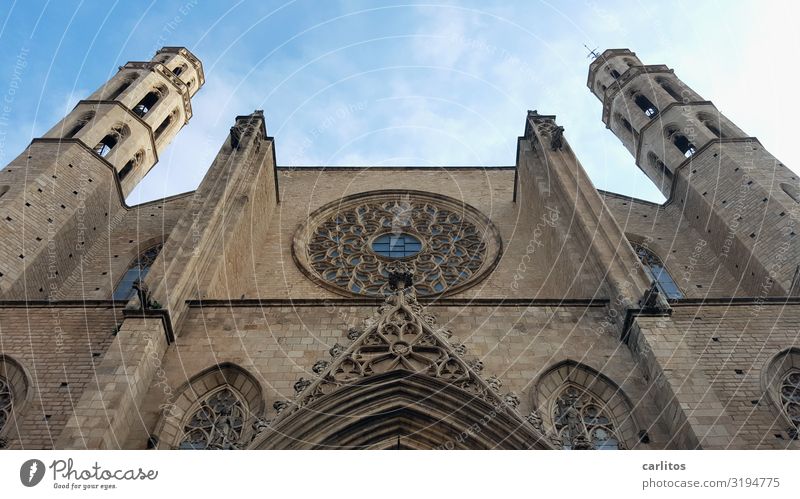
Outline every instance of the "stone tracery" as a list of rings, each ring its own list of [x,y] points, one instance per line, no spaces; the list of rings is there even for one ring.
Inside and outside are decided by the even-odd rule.
[[[461,203],[424,193],[386,195],[381,193],[356,196],[356,197],[322,209],[318,216],[312,217],[301,240],[295,239],[295,257],[299,257],[302,268],[331,288],[359,295],[381,297],[389,294],[388,278],[391,264],[401,261],[406,263],[414,277],[414,286],[420,296],[444,294],[476,280],[492,267],[499,252],[499,236],[491,223],[477,211]],[[405,234],[421,242],[421,248],[413,254],[398,258],[387,256],[373,250],[372,242],[385,236]]]

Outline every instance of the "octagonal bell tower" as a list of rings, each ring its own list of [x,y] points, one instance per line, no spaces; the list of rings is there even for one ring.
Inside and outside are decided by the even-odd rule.
[[[78,265],[83,252],[112,225],[116,213],[127,208],[123,200],[156,164],[159,155],[192,116],[191,99],[205,82],[202,63],[184,47],[164,47],[148,62],[128,62],[110,79],[51,128],[43,137],[34,139],[24,151],[0,172],[0,212],[5,221],[0,227],[0,235],[5,243],[0,250],[0,295],[10,299],[47,299],[56,293],[63,281]]]
[[[752,296],[797,295],[800,256],[794,219],[800,215],[800,183],[797,176],[767,151],[755,137],[750,137],[718,110],[712,102],[705,100],[664,65],[645,65],[629,49],[608,49],[590,64],[587,86],[602,103],[602,119],[634,157],[637,164],[668,198],[667,204],[679,204],[686,220],[713,245],[733,275],[742,275],[738,292]]]

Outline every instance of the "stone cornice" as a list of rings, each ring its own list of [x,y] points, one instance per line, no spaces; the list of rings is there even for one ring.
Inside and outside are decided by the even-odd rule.
[[[187,300],[187,304],[192,308],[237,308],[260,307],[320,307],[341,306],[360,306],[371,307],[384,302],[378,298],[316,298],[294,299],[217,299]],[[609,299],[545,299],[539,298],[529,299],[483,298],[418,298],[419,302],[429,306],[477,306],[512,307],[603,307],[609,304]]]

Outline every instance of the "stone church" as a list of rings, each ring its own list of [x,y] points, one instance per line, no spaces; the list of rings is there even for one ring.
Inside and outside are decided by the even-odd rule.
[[[606,50],[589,65],[587,86],[602,104],[602,122],[617,136],[668,200],[663,205],[595,189],[554,116],[528,111],[513,167],[371,168],[279,167],[262,111],[236,117],[197,190],[130,207],[125,200],[192,115],[192,98],[204,84],[203,64],[185,47],[164,47],[149,62],[130,62],[0,172],[0,446],[20,449],[800,449],[800,322],[798,226],[800,186],[796,175],[663,65],[645,65],[628,49]]]

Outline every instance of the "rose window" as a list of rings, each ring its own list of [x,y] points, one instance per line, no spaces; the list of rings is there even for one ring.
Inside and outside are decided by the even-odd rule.
[[[352,196],[328,205],[312,214],[307,225],[301,228],[295,236],[293,250],[302,270],[308,275],[334,291],[378,297],[389,293],[389,272],[393,264],[401,261],[410,269],[417,294],[421,296],[451,293],[475,283],[495,266],[501,247],[499,235],[489,220],[475,209],[461,202],[442,196],[418,192],[383,192]]]

